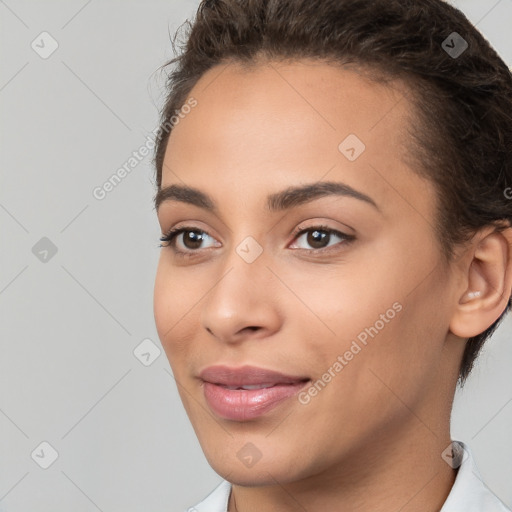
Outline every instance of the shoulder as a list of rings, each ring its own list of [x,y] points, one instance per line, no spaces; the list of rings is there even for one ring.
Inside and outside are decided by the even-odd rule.
[[[463,510],[466,512],[512,512],[485,484],[477,467],[470,447],[466,444],[460,441],[453,441],[454,449],[458,448],[461,460],[461,463],[454,484],[448,497],[440,512],[459,512]]]
[[[199,503],[189,508],[184,512],[227,512],[228,502],[231,490],[231,486],[230,482],[223,480],[206,498]]]

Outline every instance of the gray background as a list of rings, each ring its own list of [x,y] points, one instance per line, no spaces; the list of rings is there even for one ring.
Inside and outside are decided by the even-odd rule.
[[[172,54],[168,35],[196,11],[197,0],[106,1],[92,0],[52,1],[0,0],[0,104],[1,108],[0,195],[0,332],[2,347],[0,362],[0,510],[7,512],[179,511],[197,502],[221,480],[207,464],[182,407],[164,351],[146,367],[132,351],[148,337],[161,350],[153,319],[152,296],[160,233],[153,206],[153,172],[148,155],[104,200],[96,200],[91,191],[103,184],[145,141],[156,125],[165,74],[156,71]],[[510,369],[512,361],[512,320],[506,319],[486,348],[464,391],[456,395],[451,436],[469,443],[488,486],[511,507],[512,503],[512,384]],[[511,65],[512,61],[512,0],[488,1],[455,1]],[[52,41],[38,37],[45,30],[58,42],[58,49],[45,60],[30,45],[34,41],[48,50]],[[45,236],[58,248],[55,255],[33,254],[34,246]],[[51,452],[39,443],[46,441],[58,452],[58,459],[45,470],[38,465],[51,461]]]

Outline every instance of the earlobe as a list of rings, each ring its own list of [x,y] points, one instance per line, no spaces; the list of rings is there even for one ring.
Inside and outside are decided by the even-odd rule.
[[[510,296],[512,285],[512,227],[498,232],[493,228],[480,232],[471,246],[472,255],[465,268],[465,277],[462,281],[463,285],[462,292],[456,305],[450,324],[450,332],[462,338],[470,338],[482,333],[498,319],[505,309]]]

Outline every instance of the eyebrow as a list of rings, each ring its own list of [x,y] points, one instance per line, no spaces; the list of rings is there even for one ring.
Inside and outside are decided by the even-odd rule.
[[[267,196],[267,208],[272,212],[282,211],[308,203],[316,199],[327,196],[342,196],[354,198],[365,202],[371,205],[380,212],[380,208],[372,198],[346,184],[339,182],[316,182],[318,183],[308,184],[301,186],[291,186],[279,192],[271,194]],[[175,184],[163,188],[158,191],[154,198],[155,207],[157,211],[162,203],[169,201],[176,201],[190,204],[205,209],[214,213],[218,213],[218,209],[214,200],[208,195],[198,189],[188,186]]]

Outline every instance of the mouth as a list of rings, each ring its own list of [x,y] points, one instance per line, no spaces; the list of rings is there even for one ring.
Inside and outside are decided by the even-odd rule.
[[[306,376],[297,376],[284,374],[276,371],[248,365],[238,368],[221,365],[206,367],[198,376],[204,381],[226,387],[236,388],[249,388],[252,386],[256,386],[260,388],[270,387],[275,385],[288,384],[294,384],[311,379]]]
[[[229,386],[218,383],[213,383],[215,384],[225,388],[225,389],[232,390],[247,390],[262,389],[266,389],[271,387],[275,387],[277,385],[292,385],[294,384],[290,384],[278,383],[274,382],[272,383],[259,384],[251,385],[233,386]]]
[[[248,421],[259,417],[280,405],[284,405],[287,400],[296,394],[311,381],[310,377],[287,375],[271,370],[256,367],[246,366],[239,368],[232,368],[225,366],[211,366],[201,372],[200,377],[203,381],[203,390],[205,399],[211,411],[220,418],[236,421]]]

